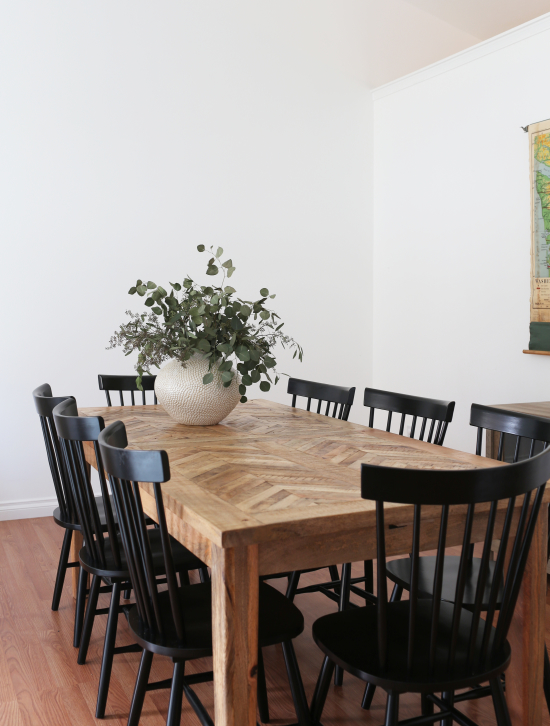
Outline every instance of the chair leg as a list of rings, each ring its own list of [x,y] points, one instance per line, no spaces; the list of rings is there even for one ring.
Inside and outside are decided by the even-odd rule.
[[[403,592],[403,588],[399,585],[395,584],[390,597],[390,602],[394,602],[399,601],[401,600]]]
[[[190,583],[189,574],[187,570],[181,570],[179,573],[180,583],[181,587],[190,586]]]
[[[351,576],[351,563],[346,563],[342,565],[342,572],[339,607],[338,609],[340,613],[348,608],[350,596]],[[335,668],[334,679],[334,686],[343,686],[343,670],[338,664]]]
[[[310,715],[304,688],[292,641],[285,641],[282,644],[284,658],[290,685],[291,691],[299,726],[310,726]]]
[[[376,686],[371,683],[367,683],[365,688],[363,697],[361,705],[361,708],[365,710],[369,710],[371,706],[374,694],[376,690]]]
[[[147,650],[143,650],[133,695],[127,726],[138,726],[141,716],[144,700],[152,663],[153,653]]]
[[[300,571],[295,571],[291,573],[289,579],[286,593],[286,597],[293,603],[295,597],[298,586],[301,573]]]
[[[311,720],[312,724],[317,724],[321,717],[324,707],[330,683],[335,666],[334,662],[326,656],[324,659],[312,699],[310,709]]]
[[[550,713],[550,664],[547,647],[545,643],[544,654],[544,668],[543,683],[545,696],[548,709]]]
[[[454,692],[452,691],[450,692],[443,692],[440,699],[450,706],[454,706]],[[440,722],[440,726],[453,726],[453,717],[449,717],[441,720]]]
[[[491,693],[495,710],[496,718],[498,726],[512,726],[510,717],[504,693],[501,679],[499,677],[490,681]]]
[[[262,651],[259,647],[258,656],[257,687],[257,695],[258,707],[261,723],[268,723],[270,719],[269,710],[264,664]]]
[[[330,575],[332,581],[340,580],[340,576],[337,565],[333,565],[328,567]],[[336,587],[334,591],[335,591],[336,594],[340,594],[340,587]]]
[[[66,573],[72,538],[72,530],[66,528],[65,532],[59,560],[51,609],[54,611],[58,610]]]
[[[210,581],[210,576],[208,570],[209,569],[205,566],[199,568],[199,575],[201,583],[206,583]]]
[[[364,571],[365,581],[364,588],[366,592],[373,593],[374,589],[374,584],[373,561],[371,560],[365,560],[364,563]]]
[[[124,590],[123,597],[125,600],[129,600],[131,596],[131,589],[129,586],[128,588]]]
[[[180,726],[182,707],[185,662],[175,662],[174,667],[167,719],[166,726]]]
[[[80,644],[79,652],[77,662],[81,665],[85,663],[95,616],[101,581],[100,576],[94,575],[92,579],[84,621]]]
[[[73,645],[75,648],[79,647],[82,631],[86,601],[86,593],[88,574],[81,565],[80,565],[75,615]]]
[[[116,581],[113,586],[106,630],[100,676],[96,709],[96,718],[104,718],[109,688],[114,652],[118,622],[121,590],[121,583]]]
[[[434,705],[432,701],[428,698],[427,694],[421,694],[421,711],[423,716],[433,715],[434,711]]]
[[[386,709],[385,722],[385,726],[398,726],[399,700],[399,693],[391,691],[388,694]]]

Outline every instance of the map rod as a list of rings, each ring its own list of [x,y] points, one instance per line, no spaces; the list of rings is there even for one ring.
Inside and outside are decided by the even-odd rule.
[[[541,123],[546,121],[550,121],[550,119],[545,119],[538,122],[534,122],[525,126],[526,127],[520,126],[520,127],[523,131],[527,133],[530,125],[534,125],[534,123]]]

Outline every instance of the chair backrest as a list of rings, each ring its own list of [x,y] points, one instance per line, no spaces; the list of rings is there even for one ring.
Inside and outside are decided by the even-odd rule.
[[[125,406],[123,392],[124,391],[130,392],[131,400],[131,405],[135,406],[135,400],[134,393],[139,391],[136,381],[136,375],[106,375],[98,374],[99,389],[105,391],[108,406],[112,406],[110,391],[118,391],[120,400],[120,405]],[[153,391],[154,404],[157,405],[157,398],[154,392],[154,387],[156,376],[152,375],[143,375],[141,380],[143,390],[141,391],[142,399],[142,404],[146,406],[146,391]]]
[[[166,631],[167,624],[160,615],[159,593],[154,571],[148,531],[146,526],[138,481],[152,483],[155,496],[164,562],[174,628],[179,640],[185,644],[185,631],[177,583],[163,501],[161,483],[170,480],[170,470],[168,456],[165,451],[126,450],[127,440],[125,425],[117,420],[99,434],[99,445],[104,467],[109,477],[123,545],[134,589],[139,615],[143,623],[154,633],[161,635]]]
[[[99,433],[105,428],[103,417],[79,417],[76,402],[69,399],[58,404],[52,412],[60,442],[60,446],[83,534],[85,544],[96,565],[105,568],[106,564],[103,527],[89,476],[89,469],[86,465],[82,442],[93,442],[102,497],[106,524],[115,568],[121,568],[121,560],[114,517],[98,444]]]
[[[77,511],[71,487],[63,461],[58,436],[53,417],[53,410],[60,403],[68,399],[73,401],[76,399],[67,396],[53,397],[50,385],[46,383],[33,390],[33,397],[40,420],[49,464],[60,511],[63,519],[78,523]]]
[[[498,461],[503,461],[505,457],[505,437],[507,433],[516,439],[514,447],[513,462],[518,462],[523,441],[525,440],[529,447],[527,455],[529,459],[542,448],[544,451],[550,442],[550,419],[491,407],[478,404],[472,404],[471,408],[470,425],[477,427],[476,455],[481,455],[483,429],[500,433],[497,457]]]
[[[311,400],[314,399],[318,401],[317,409],[316,413],[321,413],[321,405],[326,401],[326,407],[324,415],[330,416],[330,403],[334,404],[332,416],[347,421],[351,407],[353,403],[355,394],[355,387],[349,388],[303,380],[290,377],[287,392],[293,396],[292,401],[292,407],[296,407],[296,396],[307,397],[307,411],[310,411],[311,405]]]
[[[364,406],[370,407],[369,420],[369,427],[374,428],[374,415],[376,408],[388,412],[386,431],[391,431],[392,413],[402,414],[399,426],[399,435],[403,435],[406,417],[408,415],[412,416],[410,438],[414,438],[418,418],[422,418],[419,440],[423,441],[426,430],[427,422],[431,420],[428,435],[427,442],[439,445],[443,445],[448,425],[452,420],[455,402],[446,401],[421,397],[369,388],[365,388],[364,397]]]
[[[381,666],[388,666],[388,609],[386,567],[386,529],[384,525],[384,503],[414,504],[412,541],[411,582],[408,615],[407,669],[411,672],[428,667],[433,673],[437,650],[440,663],[441,648],[448,656],[449,669],[453,669],[458,657],[469,669],[490,662],[493,656],[503,652],[544,493],[546,481],[550,478],[550,448],[532,458],[518,463],[488,468],[449,471],[404,469],[363,464],[361,473],[362,497],[376,502],[376,512],[378,579],[378,647]],[[454,505],[467,505],[462,532],[462,545],[454,603],[443,605],[453,613],[444,628],[440,628],[441,596],[447,540],[449,508]],[[430,607],[429,634],[421,643],[416,633],[417,613],[419,606],[419,561],[423,527],[432,527],[439,515],[440,526],[433,586],[433,600],[423,602],[422,608]],[[476,586],[475,602],[471,615],[462,607],[475,514],[486,524],[483,549]],[[500,542],[491,582],[489,571],[492,541],[497,538]],[[458,637],[461,617],[469,630],[467,638],[462,637],[457,653]],[[519,517],[514,518],[516,499],[523,496]],[[496,600],[503,585],[504,589],[499,610]],[[422,506],[430,506],[429,512],[422,512]],[[486,611],[486,620],[481,619],[482,609]],[[509,560],[506,552],[511,548]],[[429,662],[426,657],[429,648]]]

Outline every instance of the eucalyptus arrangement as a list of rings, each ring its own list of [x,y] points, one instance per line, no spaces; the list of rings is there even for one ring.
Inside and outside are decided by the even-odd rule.
[[[222,262],[223,248],[210,248],[206,274],[212,278],[222,275],[219,285],[199,285],[187,275],[182,282],[170,282],[171,292],[151,281],[145,282],[139,278],[128,294],[141,296],[150,312],[136,313],[126,311],[130,319],[111,336],[109,348],[122,347],[127,356],[137,350],[137,384],[141,391],[141,376],[146,373],[150,375],[153,367],[160,368],[165,361],[175,359],[184,365],[198,355],[208,360],[208,366],[201,382],[208,387],[218,376],[224,388],[235,386],[234,361],[241,378],[238,388],[241,403],[247,402],[247,388],[258,382],[262,391],[267,392],[279,379],[274,349],[278,343],[284,348],[294,349],[294,356],[302,360],[303,350],[296,341],[282,332],[283,324],[277,314],[268,307],[268,301],[276,297],[266,288],[260,288],[258,299],[251,301],[237,297],[235,288],[226,283],[236,270],[231,258]],[[200,253],[207,251],[201,243],[197,248]]]

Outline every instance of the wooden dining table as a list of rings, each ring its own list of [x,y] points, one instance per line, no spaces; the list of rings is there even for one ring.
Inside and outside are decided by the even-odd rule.
[[[159,406],[79,408],[80,415],[103,417],[106,425],[118,419],[125,423],[130,448],[166,450],[170,458],[171,480],[162,486],[169,533],[211,567],[213,598],[213,665],[216,726],[256,726],[256,692],[259,576],[274,573],[376,559],[375,516],[374,503],[360,498],[360,469],[362,463],[407,468],[434,469],[463,469],[505,465],[486,458],[264,400],[255,400],[239,405],[220,425],[205,427],[179,425]],[[548,492],[538,522],[510,635],[513,656],[506,680],[506,693],[514,725],[541,726],[543,698],[542,677],[545,621],[547,521]],[[407,554],[412,548],[412,505],[388,505],[385,516],[387,555]],[[466,508],[452,506],[449,520],[448,547],[461,544]],[[433,511],[434,526],[423,528],[422,551],[437,547],[438,513]],[[141,486],[144,509],[151,518],[157,519],[152,487],[145,482]],[[478,506],[473,529],[473,541],[483,540],[487,513]],[[88,463],[96,465],[92,444],[84,446]],[[432,517],[428,507],[422,517]]]

